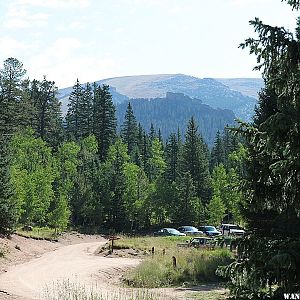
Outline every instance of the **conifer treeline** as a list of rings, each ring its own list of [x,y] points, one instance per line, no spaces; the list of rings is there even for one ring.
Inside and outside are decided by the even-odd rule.
[[[70,96],[68,110],[65,120],[61,117],[60,104],[56,97],[56,86],[45,78],[41,81],[26,79],[22,63],[12,57],[5,61],[0,74],[0,127],[1,139],[0,164],[1,171],[0,188],[0,226],[2,233],[10,232],[16,224],[48,226],[63,230],[70,224],[77,226],[113,229],[117,231],[130,230],[147,230],[151,226],[167,224],[204,224],[208,222],[217,226],[225,217],[239,220],[238,205],[242,198],[237,188],[241,171],[239,163],[244,154],[244,149],[241,143],[226,130],[223,135],[218,134],[211,153],[203,140],[193,117],[190,119],[184,138],[178,133],[172,133],[167,140],[163,142],[160,130],[156,132],[152,123],[149,133],[139,124],[129,102],[121,130],[118,134],[114,104],[108,87],[88,84],[83,87],[77,79]]]

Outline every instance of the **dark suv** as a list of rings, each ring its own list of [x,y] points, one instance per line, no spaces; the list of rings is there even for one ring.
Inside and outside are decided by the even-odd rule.
[[[208,236],[216,236],[221,235],[221,232],[217,230],[214,226],[200,226],[199,229],[199,231],[201,231],[207,235]]]

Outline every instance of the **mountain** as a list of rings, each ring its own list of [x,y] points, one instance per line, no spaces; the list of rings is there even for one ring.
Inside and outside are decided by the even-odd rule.
[[[68,106],[69,96],[72,91],[73,87],[67,87],[69,88],[64,88],[59,90],[58,93],[58,98],[62,104],[62,111],[63,115],[66,115],[68,108]],[[114,103],[116,104],[121,103],[125,101],[128,101],[129,99],[128,97],[117,92],[115,87],[111,86],[110,87],[110,92],[113,98]],[[85,86],[85,84],[81,85],[84,86]]]
[[[264,82],[262,78],[218,78],[216,80],[227,86],[231,89],[239,92],[247,96],[252,97],[257,99],[258,97],[258,93],[264,86]]]
[[[188,96],[201,99],[203,103],[215,108],[229,109],[233,111],[237,117],[248,122],[253,114],[255,105],[257,101],[257,93],[263,85],[262,79],[254,78],[217,79],[209,78],[199,78],[182,74],[161,74],[157,75],[147,75],[129,76],[110,78],[97,81],[98,84],[109,84],[113,98],[115,103],[121,103],[131,98],[153,98],[164,97],[167,92],[182,93]],[[63,104],[63,113],[67,110],[66,102],[68,101],[67,97],[73,88],[69,87],[61,90],[59,90],[60,98]]]
[[[171,132],[177,133],[179,127],[182,135],[185,133],[187,123],[191,116],[194,116],[204,140],[212,147],[217,131],[222,131],[226,125],[232,125],[234,122],[235,116],[232,111],[224,109],[215,109],[205,104],[203,104],[201,100],[195,98],[191,98],[181,93],[174,93],[168,92],[164,98],[142,99],[144,98],[134,99],[130,100],[134,112],[137,119],[143,126],[148,131],[152,122],[156,130],[160,128],[164,138],[167,138]],[[123,124],[125,112],[127,107],[128,101],[126,101],[117,105],[117,112],[118,124]]]
[[[257,101],[256,97],[254,97],[242,94],[240,91],[232,89],[231,87],[235,82],[235,86],[241,88],[241,82],[239,85],[237,79],[231,80],[227,79],[223,84],[220,79],[204,78],[203,79],[182,74],[163,74],[159,75],[150,75],[130,76],[111,78],[98,81],[98,85],[104,83],[116,88],[117,92],[131,98],[151,98],[164,97],[167,92],[182,93],[188,96],[197,98],[202,100],[202,102],[209,105],[214,108],[231,109],[238,118],[248,121],[252,118],[254,107]],[[244,79],[244,85],[246,85],[247,79]],[[252,95],[256,95],[252,88]],[[260,90],[258,86],[256,90]]]

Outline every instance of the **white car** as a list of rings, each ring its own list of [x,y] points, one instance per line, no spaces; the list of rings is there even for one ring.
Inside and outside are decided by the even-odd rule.
[[[224,235],[234,235],[243,236],[245,234],[245,230],[240,227],[240,226],[232,224],[222,224],[220,228],[220,230],[223,234]]]

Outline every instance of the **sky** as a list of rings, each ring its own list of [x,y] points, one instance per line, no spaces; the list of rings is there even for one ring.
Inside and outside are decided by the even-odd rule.
[[[292,31],[295,29],[297,13],[292,11],[288,5],[278,0],[0,0],[0,64],[8,57],[14,57],[22,62],[30,79],[42,79],[45,74],[48,80],[53,80],[59,88],[72,86],[77,78],[82,82],[92,82],[101,79],[120,76],[154,74],[176,74],[180,73],[198,77],[228,78],[249,77],[260,77],[260,73],[252,71],[256,61],[254,56],[249,56],[249,52],[238,48],[239,44],[249,37],[255,37],[254,31],[248,22],[258,16],[263,22],[271,25],[284,26]]]

